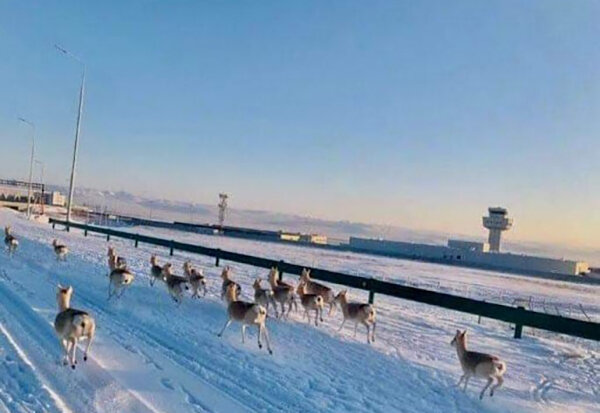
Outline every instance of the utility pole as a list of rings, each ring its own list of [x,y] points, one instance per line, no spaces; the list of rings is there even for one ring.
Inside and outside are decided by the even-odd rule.
[[[45,166],[43,162],[35,159],[35,163],[40,165],[41,169],[40,180],[41,186],[42,184],[41,197],[41,214],[44,215],[45,211],[44,207],[45,199],[44,201],[45,191],[44,174]]]
[[[27,199],[27,218],[30,219],[31,217],[31,207],[32,185],[32,179],[34,158],[35,148],[35,125],[31,122],[19,116],[18,120],[27,124],[32,127],[32,142],[30,163],[29,174],[28,194]]]
[[[55,48],[67,56],[75,60],[82,65],[82,74],[79,95],[78,113],[76,127],[74,147],[72,165],[70,179],[66,221],[70,222],[72,210],[73,197],[75,181],[77,159],[79,139],[81,127],[81,123],[84,95],[85,85],[86,67],[84,63],[77,57],[63,48],[55,44]]]

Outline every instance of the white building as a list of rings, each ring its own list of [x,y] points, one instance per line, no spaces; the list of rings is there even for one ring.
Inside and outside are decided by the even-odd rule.
[[[586,262],[499,252],[501,232],[508,229],[512,226],[512,219],[507,217],[507,211],[503,208],[489,208],[489,216],[483,218],[484,226],[490,230],[489,243],[458,240],[449,240],[447,245],[436,245],[351,237],[349,244],[350,248],[357,251],[374,252],[393,256],[469,266],[504,271],[543,274],[580,275],[589,273],[589,266]]]
[[[59,206],[63,207],[66,203],[66,199],[64,195],[57,191],[52,191],[54,192],[45,193],[44,196],[44,204],[54,206]]]
[[[511,228],[513,223],[512,219],[507,217],[507,211],[505,208],[497,207],[491,207],[488,209],[489,215],[483,217],[483,226],[489,230],[488,242],[490,246],[490,250],[496,252],[500,251],[501,233]]]
[[[490,244],[485,242],[474,242],[461,240],[457,240],[450,239],[448,242],[448,248],[454,248],[462,250],[474,251],[479,252],[490,252]]]
[[[447,246],[443,245],[436,245],[351,237],[349,244],[350,248],[357,251],[378,253],[405,258],[429,260],[442,263],[449,263],[491,269],[525,273],[529,272],[540,273],[570,275],[579,275],[586,274],[589,270],[589,265],[585,262],[508,253],[491,252],[487,248],[487,243],[472,243],[464,241],[453,240],[449,241]]]

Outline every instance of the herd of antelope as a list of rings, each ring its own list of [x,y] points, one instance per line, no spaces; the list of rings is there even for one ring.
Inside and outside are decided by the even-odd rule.
[[[241,323],[242,344],[246,337],[246,326],[256,326],[258,330],[258,347],[262,349],[261,337],[264,337],[268,353],[272,354],[266,322],[270,305],[277,319],[287,319],[292,310],[298,311],[298,300],[304,310],[304,317],[311,323],[311,312],[314,312],[314,322],[317,327],[319,321],[323,322],[323,312],[325,305],[329,307],[328,315],[332,314],[338,305],[342,310],[343,320],[339,332],[348,320],[354,322],[354,337],[360,323],[366,327],[366,337],[369,344],[375,341],[376,311],[372,304],[347,301],[347,290],[335,294],[331,288],[312,280],[309,269],[303,269],[297,286],[282,281],[277,267],[271,268],[268,276],[269,288],[263,288],[260,279],[255,279],[252,286],[254,290],[254,302],[239,300],[242,290],[241,285],[233,280],[231,267],[227,266],[221,272],[221,299],[227,302],[227,321],[218,334],[219,338],[233,321]],[[59,285],[57,295],[58,313],[53,324],[63,349],[63,363],[75,369],[77,362],[76,354],[77,342],[87,340],[83,361],[87,360],[90,347],[95,335],[96,323],[90,313],[69,307],[74,288]],[[457,385],[464,383],[463,392],[467,387],[468,381],[472,376],[487,379],[487,383],[478,397],[483,398],[487,389],[492,386],[488,395],[493,396],[495,390],[503,384],[503,377],[507,365],[496,356],[467,350],[467,332],[458,330],[450,344],[455,347],[463,373]],[[183,275],[175,275],[172,263],[159,264],[156,255],[151,255],[150,260],[150,285],[154,286],[157,281],[165,285],[170,296],[179,306],[182,302],[186,291],[192,290],[192,297],[198,298],[207,294],[207,280],[202,269],[195,268],[189,260],[183,263]],[[108,247],[108,301],[113,297],[119,299],[135,279],[135,275],[128,267],[127,260],[117,255],[113,246]],[[12,234],[10,227],[5,227],[5,245],[9,256],[13,257],[19,245],[17,238]],[[52,245],[57,261],[65,261],[68,253],[68,247],[54,239]]]

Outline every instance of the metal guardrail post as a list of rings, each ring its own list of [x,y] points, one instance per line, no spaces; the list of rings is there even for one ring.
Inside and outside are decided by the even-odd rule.
[[[110,241],[110,234],[107,234],[106,239],[107,242]]]
[[[374,303],[375,293],[373,290],[372,285],[372,281],[373,279],[372,276],[368,282],[369,293],[368,302],[369,304],[373,304]]]
[[[88,234],[88,230],[86,228],[84,231],[84,235],[86,238]]]
[[[55,229],[55,225],[56,225],[53,221],[52,225],[52,229]]]
[[[172,239],[170,242],[170,256],[173,256],[174,254],[174,249],[173,245],[174,241]]]
[[[278,270],[278,280],[280,283],[283,279],[283,270],[279,269],[283,267],[284,261],[282,260],[279,261]]]
[[[514,337],[515,339],[519,339],[522,338],[523,325],[521,324],[515,324],[515,328]],[[518,309],[522,310],[526,309],[522,306],[518,306]]]
[[[139,235],[137,233],[136,236],[134,244],[135,248],[138,248],[139,242],[139,237],[138,239]]]
[[[480,325],[481,324],[482,316],[480,315],[478,315],[478,319],[477,323]],[[484,304],[486,301],[487,300],[483,300]]]
[[[219,267],[220,263],[220,251],[222,250],[218,249],[217,248],[218,254],[217,252],[215,266],[218,267]]]

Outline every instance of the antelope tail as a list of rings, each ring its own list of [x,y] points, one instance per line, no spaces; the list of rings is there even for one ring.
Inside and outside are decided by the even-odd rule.
[[[74,326],[81,326],[84,330],[86,326],[86,321],[84,316],[80,315],[78,315],[73,318],[73,322],[72,322]]]
[[[505,373],[506,369],[506,365],[504,362],[500,361],[494,361],[493,363],[496,370],[497,374],[501,375]]]

